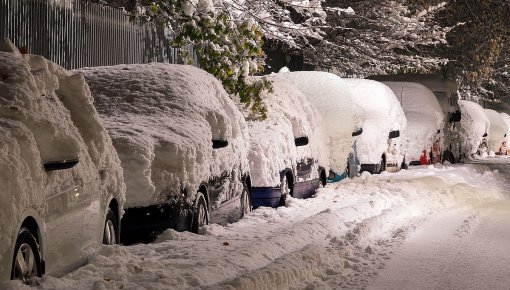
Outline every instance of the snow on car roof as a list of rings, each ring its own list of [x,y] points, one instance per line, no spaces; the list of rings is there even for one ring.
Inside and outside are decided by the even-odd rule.
[[[127,206],[145,206],[161,203],[163,199],[171,197],[186,189],[188,193],[188,202],[192,201],[200,183],[225,172],[237,169],[244,173],[248,171],[248,162],[246,156],[246,124],[243,117],[218,80],[208,73],[193,66],[156,63],[87,68],[79,70],[88,81],[98,110],[103,118],[121,159],[127,186]],[[227,140],[230,144],[224,148],[212,150],[212,139],[219,140]]]
[[[287,168],[292,168],[300,159],[312,158],[316,159],[320,165],[327,169],[328,163],[328,151],[325,146],[319,113],[308,101],[306,97],[292,84],[280,78],[270,76],[266,78],[271,81],[273,89],[271,93],[267,92],[263,94],[263,103],[267,109],[267,119],[249,121],[248,124],[251,144],[249,152],[252,185],[256,187],[280,186],[280,172]],[[299,137],[309,137],[309,145],[296,147],[294,139]],[[312,172],[315,176],[311,176],[318,179],[318,172]]]
[[[358,155],[362,164],[376,164],[380,162],[381,156],[386,150],[388,146],[387,140],[389,132],[395,130],[400,130],[400,135],[404,136],[407,124],[406,118],[403,110],[393,91],[387,86],[380,82],[372,80],[362,79],[345,79],[352,96],[353,101],[364,109],[366,113],[366,118],[363,129],[363,134],[360,135],[357,143]]]
[[[470,154],[475,154],[482,140],[484,134],[489,133],[490,125],[490,121],[487,116],[483,108],[477,103],[470,101],[464,100],[460,100],[459,103],[462,115],[463,116],[460,123],[461,127],[461,134],[463,141],[462,147],[466,149]]]
[[[282,78],[291,82],[300,90],[304,93],[310,103],[318,109],[322,118],[322,127],[327,138],[325,141],[329,150],[330,162],[330,166],[333,171],[342,173],[345,169],[348,156],[352,149],[352,132],[359,128],[363,127],[365,115],[363,109],[355,104],[352,100],[350,92],[344,80],[332,73],[316,71],[301,71],[299,72],[285,72],[276,74],[277,77]]]
[[[435,96],[432,91],[422,84],[410,82],[400,82],[384,81],[383,83],[391,88],[400,101],[407,120],[407,132],[406,137],[407,141],[407,152],[408,160],[418,160],[423,150],[427,148],[431,148],[439,130],[443,129],[444,123],[444,114]]]
[[[484,109],[485,113],[490,121],[489,138],[489,150],[495,152],[499,151],[499,146],[500,148],[502,142],[506,139],[505,135],[508,131],[508,127],[501,114],[494,110],[490,109]]]

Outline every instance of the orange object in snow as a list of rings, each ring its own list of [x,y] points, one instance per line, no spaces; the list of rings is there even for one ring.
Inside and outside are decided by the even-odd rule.
[[[427,154],[426,150],[423,150],[422,155],[420,157],[420,165],[425,165],[429,164],[429,162],[427,158]]]

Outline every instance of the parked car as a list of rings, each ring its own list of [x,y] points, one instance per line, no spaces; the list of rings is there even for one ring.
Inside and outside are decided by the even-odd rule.
[[[460,109],[463,117],[460,123],[460,127],[461,145],[464,153],[460,158],[473,158],[486,157],[488,154],[488,140],[489,136],[490,122],[483,108],[477,103],[465,100],[459,100]]]
[[[82,76],[71,74],[55,64],[37,55],[20,54],[10,42],[6,41],[0,45],[0,143],[0,246],[0,285],[10,279],[19,280],[26,284],[31,283],[31,278],[45,274],[57,276],[70,272],[84,263],[100,244],[116,244],[119,238],[119,223],[123,209],[125,187],[119,160],[108,135],[92,104],[92,99]]]
[[[308,102],[316,108],[320,113],[322,121],[319,126],[324,129],[325,143],[329,152],[330,160],[330,170],[328,174],[328,182],[336,182],[348,176],[353,177],[359,172],[359,160],[356,154],[356,144],[357,136],[361,135],[363,131],[363,125],[365,118],[365,111],[360,106],[353,102],[351,93],[347,85],[343,79],[331,73],[318,71],[300,71],[296,72],[280,72],[276,76],[290,82],[298,88],[306,97]]]
[[[503,113],[500,113],[508,129],[505,135],[506,135],[506,137],[503,142],[503,143],[499,149],[498,151],[499,151],[501,155],[510,155],[510,115],[507,114],[507,113],[501,112]]]
[[[254,120],[247,122],[250,136],[250,149],[248,154],[252,176],[252,203],[254,207],[266,206],[275,207],[285,205],[288,195],[297,198],[307,198],[313,195],[318,187],[326,184],[326,171],[328,167],[328,154],[326,149],[318,111],[313,108],[302,93],[294,86],[285,80],[275,77],[266,77],[272,84],[272,91],[264,93],[263,102],[267,110],[267,118],[263,120]]]
[[[361,172],[366,171],[373,173],[379,173],[388,169],[392,171],[398,171],[404,162],[404,155],[405,150],[402,151],[402,138],[405,134],[407,123],[403,110],[393,91],[387,86],[382,83],[376,81],[364,79],[345,79],[352,94],[353,101],[364,109],[366,113],[366,118],[363,128],[363,133],[357,142],[357,150],[361,165]]]
[[[444,117],[443,141],[442,146],[442,161],[448,160],[451,164],[459,161],[461,156],[465,155],[465,149],[461,147],[459,125],[462,116],[458,101],[459,97],[457,93],[457,86],[455,81],[444,78],[440,75],[434,74],[416,74],[410,73],[408,74],[384,75],[369,76],[368,79],[383,81],[401,81],[421,83],[431,90],[436,97],[443,111]]]
[[[490,109],[484,109],[485,113],[488,118],[490,122],[490,128],[488,133],[490,137],[489,136],[488,144],[489,154],[492,155],[496,154],[501,155],[503,152],[502,148],[504,147],[506,152],[506,144],[502,143],[506,141],[508,129],[507,125],[501,114],[494,110]]]
[[[219,81],[207,72],[192,66],[156,63],[87,68],[81,70],[88,82],[98,110],[105,122],[121,161],[127,186],[125,214],[122,223],[121,241],[126,244],[139,241],[149,242],[158,234],[168,228],[198,232],[201,227],[211,222],[224,224],[240,218],[251,210],[250,199],[251,182],[247,157],[247,132],[244,118]]]
[[[441,151],[443,133],[442,132],[444,125],[443,112],[433,92],[423,85],[418,83],[408,82],[383,81],[384,84],[390,87],[399,100],[407,120],[407,133],[405,137],[405,149],[406,162],[412,165],[419,165],[441,163]]]

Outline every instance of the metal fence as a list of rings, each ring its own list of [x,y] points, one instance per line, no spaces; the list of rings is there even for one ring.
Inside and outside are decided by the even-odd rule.
[[[169,41],[172,37],[168,30],[136,22],[130,22],[127,13],[120,9],[116,9],[102,5],[79,0],[0,0],[0,39],[8,38],[18,47],[25,47],[29,53],[42,55],[67,69],[71,69],[90,66],[96,66],[137,63],[160,62],[181,63],[178,48],[171,47]],[[186,48],[190,52],[193,56],[193,48]]]

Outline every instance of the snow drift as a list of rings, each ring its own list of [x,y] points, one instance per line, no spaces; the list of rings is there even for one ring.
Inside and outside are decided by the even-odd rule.
[[[13,244],[20,226],[28,211],[44,220],[48,215],[47,198],[72,186],[74,180],[83,179],[83,191],[107,197],[111,195],[115,196],[122,207],[125,188],[120,162],[111,141],[93,105],[89,89],[82,76],[71,74],[57,65],[38,55],[21,55],[11,43],[7,41],[0,46],[0,148],[0,201],[0,260],[7,261],[10,257]],[[79,157],[80,162],[72,169],[45,172],[43,166],[45,162],[70,159]],[[10,273],[10,269],[0,269],[0,280]]]
[[[363,133],[358,137],[357,146],[357,151],[361,164],[380,164],[382,153],[386,153],[387,161],[388,164],[401,164],[403,157],[401,152],[402,148],[402,137],[391,139],[393,146],[389,146],[388,135],[391,131],[400,130],[400,136],[405,136],[407,123],[404,112],[398,100],[392,90],[387,86],[382,83],[376,81],[364,79],[345,79],[352,96],[353,101],[364,109],[366,113],[366,118],[363,128]],[[388,152],[389,147],[391,151]]]
[[[400,101],[407,120],[407,133],[405,137],[404,146],[407,149],[406,158],[408,162],[419,160],[423,150],[432,148],[434,141],[440,139],[442,135],[437,133],[444,128],[444,117],[442,109],[435,96],[428,88],[421,84],[409,82],[382,82],[391,88]]]
[[[349,154],[352,150],[352,132],[359,128],[362,128],[365,116],[363,110],[352,101],[350,92],[344,80],[333,74],[325,72],[313,71],[304,71],[302,72],[284,72],[276,74],[276,77],[289,81],[305,94],[308,100],[320,113],[322,120],[320,127],[323,128],[325,138],[324,142],[329,150],[330,164],[331,170],[340,174],[344,172]]]
[[[462,118],[460,123],[461,129],[460,127],[462,143],[460,147],[465,148],[465,152],[470,155],[477,153],[478,149],[481,144],[485,134],[489,134],[490,125],[490,121],[485,113],[483,108],[478,104],[474,102],[464,100],[460,100],[459,103],[462,115]]]
[[[234,171],[243,174],[249,171],[246,153],[247,132],[245,120],[220,83],[211,75],[200,69],[191,66],[156,63],[149,64],[125,65],[106,67],[86,68],[79,70],[86,78],[94,95],[96,106],[103,118],[121,160],[127,187],[127,207],[135,207],[159,204],[187,192],[186,201],[190,204],[194,199],[200,183],[226,172]],[[212,140],[228,141],[229,146],[216,150],[212,150]],[[242,183],[239,177],[230,187],[237,192],[242,192]]]
[[[290,83],[282,79],[273,76],[268,78],[272,83],[273,89],[271,93],[266,92],[262,97],[263,103],[267,109],[267,120],[248,121],[248,126],[251,144],[248,156],[250,163],[250,170],[253,187],[274,187],[280,185],[280,172],[287,168],[295,168],[296,162],[310,158],[315,159],[318,164],[327,170],[329,161],[327,148],[325,146],[320,117],[318,112],[298,89]],[[301,137],[309,137],[309,145],[296,147],[294,139]],[[319,170],[312,170],[311,179],[318,178]]]

